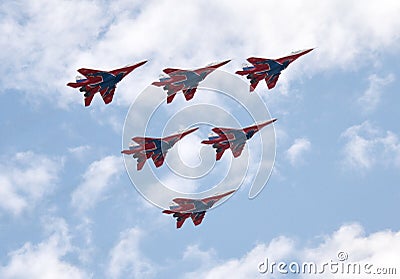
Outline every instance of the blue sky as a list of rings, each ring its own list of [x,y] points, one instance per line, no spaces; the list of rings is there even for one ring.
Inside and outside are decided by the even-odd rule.
[[[298,1],[259,1],[240,3],[229,1],[194,1],[184,6],[176,1],[38,1],[8,1],[0,5],[1,116],[0,161],[0,278],[188,278],[223,278],[350,278],[326,273],[321,277],[304,275],[260,274],[256,267],[266,257],[275,261],[313,261],[318,263],[337,259],[339,250],[348,253],[350,262],[366,262],[383,267],[397,267],[400,274],[400,224],[396,214],[399,210],[400,191],[398,187],[400,163],[399,97],[400,5],[397,1]],[[175,227],[175,221],[142,197],[131,183],[120,152],[133,131],[125,126],[127,134],[123,145],[124,122],[130,108],[139,119],[163,98],[162,92],[148,87],[166,67],[195,68],[216,61],[233,60],[222,69],[233,74],[249,56],[277,58],[296,50],[313,47],[317,48],[293,63],[282,74],[275,89],[269,90],[260,82],[255,95],[231,89],[249,102],[246,107],[261,102],[267,106],[271,117],[275,117],[276,151],[275,165],[268,184],[255,199],[248,199],[251,176],[236,194],[221,206],[208,212],[202,224],[196,228],[188,221],[179,231]],[[241,125],[251,125],[251,120],[245,111],[215,94],[199,91],[191,102],[185,102],[179,94],[169,108],[163,105],[149,129],[153,136],[163,135],[159,128],[167,117],[176,119],[165,128],[167,133],[183,128],[210,112],[210,104],[220,109],[217,122],[230,123],[232,114]],[[74,79],[79,67],[111,69],[147,59],[150,61],[120,82],[112,104],[105,106],[98,95],[89,108],[84,107],[82,93],[64,85]],[[187,163],[208,163],[215,153],[197,143],[208,134],[203,125],[199,132],[187,137],[167,155],[171,167],[180,159]],[[152,170],[164,184],[182,191],[194,192],[207,190],[216,178],[208,175],[200,184],[197,180],[183,181],[172,175],[167,166],[155,170],[148,162],[143,170],[141,185],[145,185]],[[228,151],[215,170],[240,169],[240,159],[251,168],[260,149],[259,140],[268,138],[273,129],[266,129],[249,142],[242,158],[233,160]],[[146,92],[158,92],[147,98],[148,106],[130,106]],[[222,185],[238,187],[236,176],[228,175]],[[267,160],[263,159],[261,172],[269,173]],[[248,87],[246,79],[236,76],[243,87]],[[181,116],[174,118],[174,112],[183,109]],[[187,113],[191,106],[196,108],[196,114]],[[256,116],[257,121],[263,120],[261,114]]]

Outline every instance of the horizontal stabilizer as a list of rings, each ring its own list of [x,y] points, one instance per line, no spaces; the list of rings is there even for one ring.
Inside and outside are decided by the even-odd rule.
[[[82,84],[77,82],[78,83],[73,83],[71,82],[66,85],[74,88],[77,88],[82,86]]]

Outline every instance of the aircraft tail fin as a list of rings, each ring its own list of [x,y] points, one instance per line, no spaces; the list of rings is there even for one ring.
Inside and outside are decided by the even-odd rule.
[[[191,213],[184,213],[176,212],[169,210],[164,210],[163,213],[168,214],[173,214],[173,217],[176,218],[176,227],[177,229],[181,228],[183,224],[188,217],[190,217]]]
[[[94,96],[94,94],[91,94],[84,98],[84,102],[86,107],[90,105]]]
[[[176,95],[176,93],[172,94],[167,97],[167,102],[168,104],[171,103]]]
[[[216,161],[219,161],[224,153],[224,151],[227,149],[221,148],[217,148],[216,151]]]
[[[200,225],[198,224],[202,224],[201,223],[204,218],[206,211],[202,211],[200,212],[196,212],[191,214],[191,218],[195,226]]]

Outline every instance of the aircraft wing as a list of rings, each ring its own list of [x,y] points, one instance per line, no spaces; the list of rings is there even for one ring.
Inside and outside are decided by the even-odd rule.
[[[157,154],[153,154],[151,157],[154,163],[157,168],[163,165],[166,153],[163,154],[161,153]]]
[[[140,145],[142,145],[150,143],[156,141],[154,140],[158,140],[157,138],[143,137],[133,137],[132,140],[133,141]]]
[[[236,158],[240,156],[243,150],[245,145],[245,140],[244,142],[238,143],[231,143],[230,148],[234,157]]]
[[[165,141],[169,143],[172,142],[176,143],[178,141],[182,138],[182,134],[176,134],[174,135],[168,136],[163,138],[163,141]]]
[[[282,64],[286,61],[289,61],[289,64],[295,60],[300,56],[302,55],[299,53],[295,54],[293,54],[280,58],[276,59],[277,62]]]
[[[270,89],[274,88],[277,82],[280,75],[281,74],[276,74],[272,76],[268,78],[268,77],[265,79],[267,84],[267,87]]]
[[[251,57],[247,59],[248,62],[254,65],[257,64],[259,64],[267,60],[269,60],[264,58]]]
[[[180,205],[193,204],[194,202],[194,200],[193,199],[185,198],[174,198],[172,201],[177,204]]]
[[[86,77],[88,77],[89,76],[100,72],[104,72],[104,71],[92,69],[82,68],[78,70],[78,72]]]
[[[115,85],[112,89],[107,88],[101,91],[100,92],[101,95],[105,104],[109,104],[112,100],[115,92]]]
[[[227,133],[228,134],[233,130],[235,129],[229,128],[222,128],[216,127],[211,130],[216,133],[220,136],[225,137],[227,137]]]
[[[162,71],[166,74],[169,74],[177,71],[181,71],[181,69],[169,68],[167,68]]]
[[[194,96],[194,95],[196,92],[197,88],[189,88],[191,89],[183,90],[183,95],[184,93],[185,98],[187,101],[191,100]]]
[[[195,212],[191,214],[191,218],[195,226],[199,225],[203,221],[206,211],[203,211],[199,212]]]

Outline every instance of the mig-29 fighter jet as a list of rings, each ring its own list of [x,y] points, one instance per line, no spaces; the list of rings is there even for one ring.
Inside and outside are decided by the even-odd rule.
[[[220,128],[216,127],[211,130],[218,135],[210,135],[208,139],[201,142],[204,144],[212,144],[212,147],[216,149],[216,161],[220,160],[223,154],[226,149],[230,148],[234,157],[236,158],[240,156],[243,150],[247,140],[248,140],[257,132],[264,127],[276,121],[278,119],[274,118],[265,122],[248,127],[242,129],[228,128]]]
[[[177,198],[173,199],[173,204],[171,205],[169,210],[164,210],[163,213],[168,214],[173,214],[173,216],[177,221],[177,228],[181,228],[181,227],[187,218],[191,217],[192,220],[195,226],[199,225],[202,221],[205,215],[206,211],[210,209],[213,205],[223,198],[230,195],[236,191],[232,190],[225,193],[201,199]]]
[[[90,69],[82,68],[77,71],[85,77],[77,76],[76,78],[76,82],[71,82],[66,85],[75,88],[80,88],[79,91],[84,93],[84,97],[85,107],[90,105],[95,93],[99,92],[102,97],[105,104],[107,104],[111,102],[113,98],[117,83],[119,83],[121,80],[135,69],[141,66],[148,61],[144,61],[137,64],[110,71],[106,71]]]
[[[260,81],[264,79],[266,82],[268,88],[270,89],[274,88],[282,71],[288,67],[288,65],[294,61],[301,56],[313,50],[313,49],[304,50],[293,52],[289,55],[281,58],[275,59],[271,59],[251,57],[246,60],[253,65],[247,65],[243,67],[243,70],[235,72],[236,74],[243,75],[247,75],[247,77],[250,81],[250,92],[254,91]]]
[[[139,145],[131,145],[128,150],[121,151],[121,153],[129,155],[133,155],[133,158],[137,159],[137,170],[141,170],[145,163],[145,161],[151,157],[154,163],[157,168],[163,165],[164,160],[167,153],[169,149],[173,147],[176,142],[177,142],[185,136],[197,130],[199,128],[193,128],[184,132],[176,134],[161,138],[141,137],[135,137],[131,139]]]
[[[206,77],[208,75],[218,68],[230,62],[230,60],[228,60],[220,63],[211,64],[205,67],[193,70],[188,70],[168,68],[163,70],[163,71],[167,76],[160,77],[160,81],[154,82],[151,84],[159,87],[163,86],[163,90],[167,91],[167,103],[171,103],[178,91],[182,91],[187,101],[191,100],[195,93],[200,82],[203,81]]]

